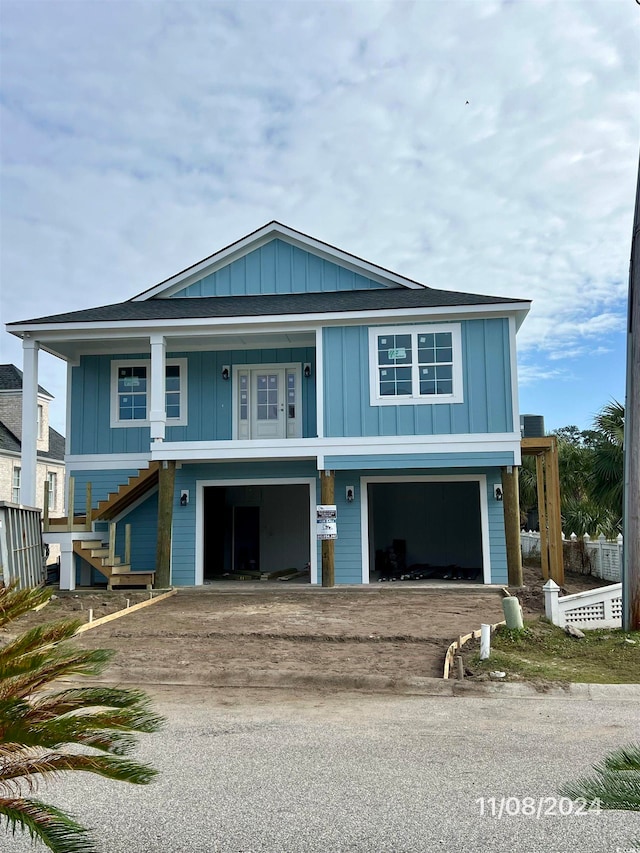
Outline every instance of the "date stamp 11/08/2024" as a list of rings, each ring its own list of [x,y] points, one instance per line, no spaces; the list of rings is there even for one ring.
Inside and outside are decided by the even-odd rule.
[[[538,819],[554,816],[566,817],[571,816],[583,817],[593,815],[599,815],[602,810],[600,799],[588,800],[581,798],[574,800],[567,797],[555,797],[551,796],[535,797],[510,797],[479,797],[475,801],[479,808],[480,816],[501,819],[507,817],[531,817]]]

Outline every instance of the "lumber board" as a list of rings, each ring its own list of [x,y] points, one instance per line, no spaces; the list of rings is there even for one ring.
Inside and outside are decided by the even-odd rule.
[[[173,596],[177,594],[177,589],[173,589],[153,598],[146,600],[127,608],[122,609],[113,613],[84,624],[79,627],[75,633],[78,634],[98,626],[102,625],[126,615],[132,613]]]

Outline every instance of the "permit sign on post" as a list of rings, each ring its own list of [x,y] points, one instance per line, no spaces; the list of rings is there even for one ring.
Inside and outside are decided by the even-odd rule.
[[[337,509],[336,505],[317,505],[317,540],[333,540],[337,539]]]

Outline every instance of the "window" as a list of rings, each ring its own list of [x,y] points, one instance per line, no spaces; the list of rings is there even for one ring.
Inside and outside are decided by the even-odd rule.
[[[56,506],[57,484],[57,472],[47,472],[48,494],[48,510],[55,510]]]
[[[149,425],[150,386],[151,365],[148,361],[112,361],[112,382],[111,427],[140,427]],[[186,424],[186,385],[187,359],[167,359],[165,369],[165,409],[168,426]]]
[[[462,365],[460,324],[435,324],[433,325],[374,328],[369,329],[371,396],[371,405],[427,404],[439,402],[462,403]]]
[[[12,502],[16,504],[20,503],[21,474],[21,468],[17,466],[13,467],[12,484]]]
[[[37,436],[38,440],[42,440],[44,437],[44,421],[43,406],[38,404],[37,409]]]

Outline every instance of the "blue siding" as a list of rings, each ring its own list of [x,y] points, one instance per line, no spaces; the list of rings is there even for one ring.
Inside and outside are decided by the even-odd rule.
[[[125,546],[125,526],[131,523],[131,565],[133,571],[155,571],[156,565],[158,494],[157,489],[144,501],[129,512],[117,523],[116,532],[116,554],[124,560]]]
[[[95,508],[99,502],[106,499],[110,493],[117,492],[120,485],[127,483],[129,477],[139,474],[139,468],[129,468],[127,469],[120,469],[81,471],[68,470],[68,476],[72,476],[75,482],[74,501],[74,513],[79,514],[84,514],[86,506],[86,482],[92,482],[92,507]]]
[[[166,441],[205,440],[228,440],[232,438],[232,402],[233,380],[222,380],[222,365],[306,363],[311,362],[311,377],[301,380],[303,437],[316,437],[316,371],[315,348],[311,347],[211,352],[168,353],[167,357],[187,357],[187,380],[188,422],[186,426],[166,427]],[[72,369],[70,449],[72,454],[148,452],[150,444],[150,427],[110,427],[111,375],[111,362],[123,359],[150,359],[148,353],[128,356],[83,356],[79,365]]]
[[[476,433],[511,432],[513,428],[510,353],[508,319],[498,318],[462,321],[463,402],[456,404],[428,404],[392,406],[370,406],[368,327],[330,327],[323,330],[325,393],[325,435],[331,437],[347,436],[442,435]]]
[[[366,470],[371,469],[390,470],[448,468],[453,469],[474,467],[481,468],[488,466],[501,466],[514,465],[514,454],[510,452],[462,452],[458,453],[398,454],[359,456],[325,456],[325,467],[330,470]]]
[[[174,297],[198,297],[261,294],[294,293],[372,289],[385,288],[382,284],[315,255],[279,239],[274,239],[268,243],[175,293]]]

